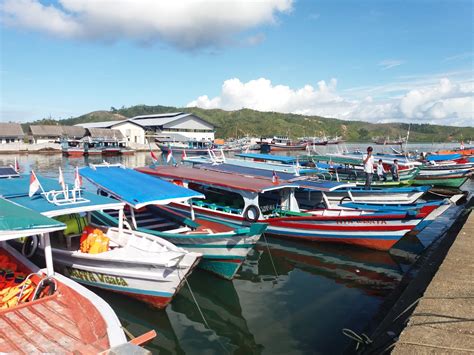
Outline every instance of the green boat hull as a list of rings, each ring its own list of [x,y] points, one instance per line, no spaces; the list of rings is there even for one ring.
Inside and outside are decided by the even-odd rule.
[[[455,178],[433,179],[415,179],[413,182],[414,185],[430,185],[442,187],[446,187],[459,188],[463,185],[468,178],[469,177],[457,177],[459,178]]]

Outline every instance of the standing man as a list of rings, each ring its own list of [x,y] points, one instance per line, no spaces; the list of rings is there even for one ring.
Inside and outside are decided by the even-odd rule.
[[[372,154],[373,149],[370,145],[367,149],[367,154],[363,156],[364,171],[366,175],[365,189],[367,190],[370,189],[371,184],[374,171],[374,158]]]
[[[398,161],[399,160],[395,159],[393,164],[390,169],[392,176],[393,181],[399,181],[399,170]]]
[[[387,180],[386,176],[386,172],[383,166],[383,160],[381,159],[379,159],[377,167],[377,176],[379,181],[385,181]]]

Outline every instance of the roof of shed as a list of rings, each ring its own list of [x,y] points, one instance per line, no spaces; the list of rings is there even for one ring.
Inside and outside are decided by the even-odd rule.
[[[23,137],[24,133],[20,124],[18,123],[0,123],[0,136],[3,137]]]
[[[103,128],[88,128],[91,137],[96,138],[97,138],[118,139],[119,140],[124,138],[122,133],[120,130]]]

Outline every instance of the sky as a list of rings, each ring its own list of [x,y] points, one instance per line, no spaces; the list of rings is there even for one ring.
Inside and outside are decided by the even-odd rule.
[[[474,126],[474,2],[470,0],[413,0],[407,1],[381,0],[192,0],[170,1],[144,0],[0,0],[0,121],[25,122],[48,117],[63,119],[94,111],[140,104],[237,110],[243,108],[375,122],[408,122]]]

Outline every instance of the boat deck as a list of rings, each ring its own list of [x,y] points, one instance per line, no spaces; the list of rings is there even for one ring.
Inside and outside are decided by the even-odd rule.
[[[57,280],[58,288],[53,295],[43,297],[37,300],[24,303],[14,307],[0,310],[0,353],[23,353],[27,354],[40,353],[64,353],[89,354],[104,351],[110,347],[106,323],[93,304],[88,299]],[[18,261],[18,268],[27,274],[31,271]],[[0,247],[0,254],[5,254],[6,250]]]
[[[61,293],[37,301],[33,304],[27,304],[0,313],[0,351],[8,353],[52,353],[63,352],[96,353],[108,349],[108,341],[103,322],[97,319],[90,323],[77,318],[68,304],[63,302],[64,297]],[[81,306],[79,301],[77,306]]]

